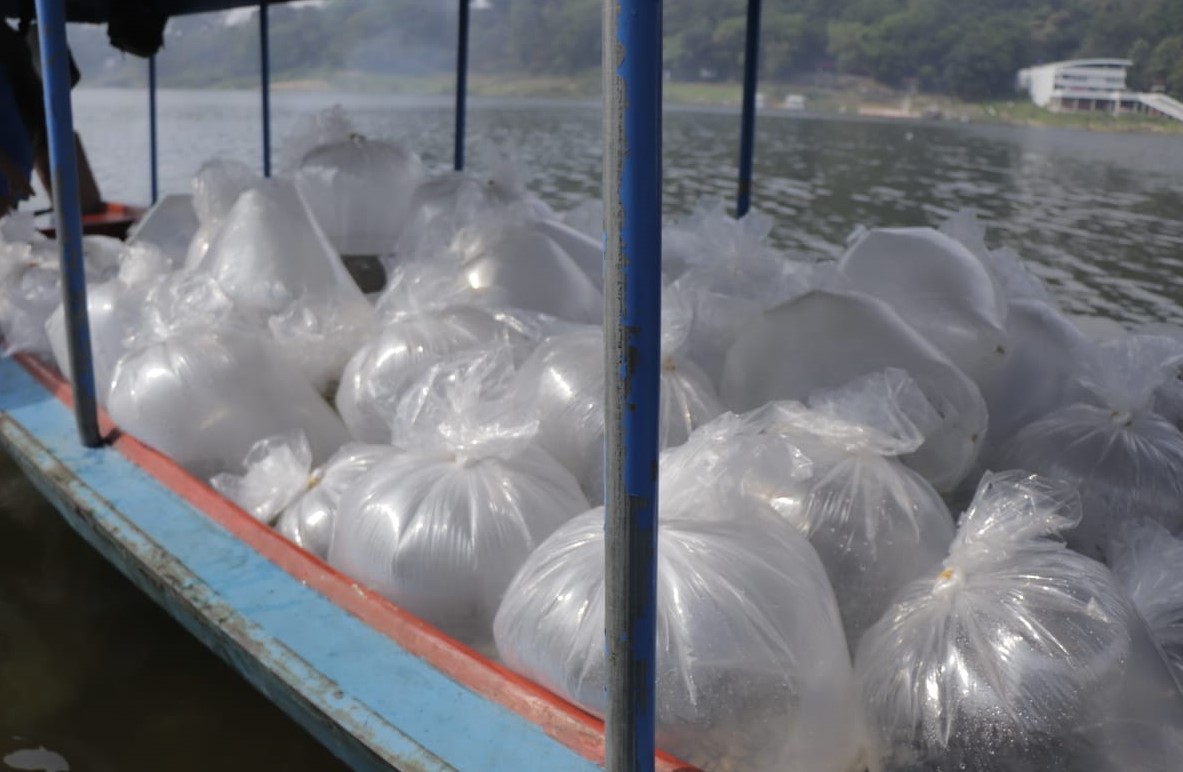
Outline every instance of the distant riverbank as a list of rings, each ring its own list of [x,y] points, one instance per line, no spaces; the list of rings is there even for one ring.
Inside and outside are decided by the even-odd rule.
[[[837,86],[768,83],[760,85],[764,110],[784,110],[789,95],[803,97],[804,110],[812,113],[858,115],[885,118],[1052,127],[1108,132],[1133,132],[1183,135],[1183,122],[1133,113],[1114,115],[1102,112],[1054,113],[1041,109],[1018,94],[1013,99],[984,102],[966,102],[940,94],[904,94],[863,78],[843,78]],[[337,72],[323,77],[292,79],[277,78],[273,85],[276,90],[307,91],[393,92],[403,94],[450,95],[455,85],[451,75],[400,76],[353,72]],[[552,77],[472,74],[469,81],[470,95],[483,97],[516,97],[584,100],[597,98],[600,92],[600,76],[594,71],[576,75]],[[667,104],[739,108],[743,88],[739,83],[665,82],[663,95]],[[215,88],[249,89],[257,87],[257,78],[240,78],[208,86]],[[121,86],[126,84],[101,82],[95,85]]]

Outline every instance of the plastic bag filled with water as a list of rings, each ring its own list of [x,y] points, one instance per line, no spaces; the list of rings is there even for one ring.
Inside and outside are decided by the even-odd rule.
[[[271,180],[258,184],[240,195],[198,269],[212,276],[242,315],[268,324],[283,354],[324,394],[334,386],[345,364],[367,335],[373,323],[372,308],[315,222],[295,187],[289,181]]]
[[[981,394],[972,381],[882,301],[855,293],[838,293],[815,290],[763,314],[744,329],[728,352],[721,391],[724,406],[739,413],[779,400],[805,401],[814,392],[844,385],[858,377],[893,367],[905,371],[916,383],[940,418],[940,422],[927,436],[923,446],[901,458],[943,493],[953,490],[972,467],[987,429],[987,413]]]
[[[49,363],[55,360],[46,324],[61,302],[61,273],[58,241],[39,239],[35,241],[0,243],[0,333],[3,337],[3,352],[5,356],[21,353],[30,353]],[[83,262],[85,279],[89,283],[99,284],[117,276],[121,259],[128,247],[116,239],[99,236],[83,237]]]
[[[544,341],[523,365],[517,379],[517,390],[536,405],[540,422],[539,441],[563,466],[576,476],[589,500],[597,504],[603,501],[603,462],[605,431],[604,399],[606,390],[602,332],[594,327],[553,336]],[[663,353],[660,386],[659,447],[670,447],[684,442],[694,428],[719,414],[721,409],[709,379],[688,360],[676,353]],[[664,335],[663,340],[669,344],[679,336]]]
[[[1140,616],[1106,567],[1066,548],[1061,535],[1080,519],[1075,493],[1061,483],[1016,471],[984,477],[941,569],[906,586],[883,618],[864,635],[855,658],[876,758],[887,772],[964,770],[968,772],[1164,772],[1178,768],[1178,741],[1183,731],[1183,704],[1175,681]]]
[[[262,439],[254,444],[243,460],[244,474],[220,473],[210,479],[211,486],[260,522],[271,524],[285,508],[298,498],[308,487],[312,471],[312,452],[307,438],[301,430]]]
[[[330,563],[454,638],[487,651],[491,649],[493,617],[506,587],[523,561],[556,528],[589,506],[574,477],[536,443],[537,419],[514,399],[509,389],[513,353],[503,349],[457,357],[434,366],[399,405],[397,433],[409,439],[403,451],[375,465],[349,488],[340,501],[328,555]]]
[[[108,411],[118,426],[173,459],[195,476],[206,479],[221,472],[237,472],[250,448],[259,440],[301,429],[311,444],[314,464],[323,462],[349,438],[343,423],[309,383],[275,350],[273,343],[233,320],[233,305],[209,276],[180,274],[154,288],[146,299],[140,328],[130,341],[128,353],[116,365],[108,398]]]
[[[1183,528],[1183,434],[1175,424],[1152,411],[1153,392],[1170,376],[1180,353],[1174,341],[1156,336],[1132,336],[1092,346],[1081,361],[1081,382],[1093,399],[1061,408],[1024,427],[999,451],[998,467],[1022,469],[1068,482],[1079,491],[1084,514],[1079,526],[1068,534],[1068,545],[1090,556],[1101,558],[1117,527],[1132,517],[1149,517],[1176,534]]]
[[[883,300],[905,321],[981,387],[988,384],[1003,363],[1005,354],[1007,303],[986,268],[970,250],[954,239],[930,228],[872,229],[863,233],[840,259],[837,266],[840,286]]]
[[[196,268],[204,258],[212,242],[220,231],[223,223],[241,194],[262,180],[260,176],[244,163],[228,159],[214,159],[202,165],[192,181],[192,196],[193,208],[197,215],[199,226],[190,243],[184,267]]]
[[[361,442],[389,443],[392,439],[391,424],[397,405],[411,385],[431,367],[450,355],[496,344],[518,345],[532,349],[543,332],[520,328],[514,324],[517,317],[508,310],[456,305],[435,311],[398,316],[384,324],[380,331],[356,352],[345,367],[336,396],[336,406],[354,437]]]
[[[1152,520],[1136,519],[1128,522],[1120,528],[1109,549],[1109,564],[1117,580],[1148,624],[1152,638],[1162,649],[1178,680],[1183,681],[1183,541]]]
[[[953,536],[953,521],[938,493],[921,476],[901,463],[897,457],[918,448],[936,417],[926,399],[903,371],[887,370],[814,398],[810,407],[795,402],[777,402],[743,415],[725,414],[695,430],[687,444],[664,453],[661,462],[662,498],[676,509],[733,516],[754,511],[781,518],[798,528],[817,550],[835,592],[848,643],[854,648],[865,629],[879,618],[899,588],[941,563]],[[734,507],[735,501],[748,501],[754,508]],[[717,501],[713,507],[699,506],[705,501]]]
[[[393,251],[410,216],[413,197],[424,175],[423,164],[416,154],[397,143],[368,139],[356,134],[346,139],[316,147],[305,154],[293,179],[333,247],[342,255],[382,255]]]
[[[669,516],[665,506],[658,528],[657,579],[656,739],[659,747],[703,769],[790,772],[847,772],[859,756],[861,736],[848,653],[833,595],[817,555],[801,535],[781,521],[736,517],[731,513],[697,513],[690,519]],[[498,652],[508,666],[601,718],[606,710],[607,666],[605,654],[604,513],[600,507],[567,523],[532,554],[510,585],[493,626]]]
[[[327,558],[332,536],[332,529],[341,498],[363,475],[380,462],[399,452],[391,446],[350,443],[341,448],[322,466],[314,470],[303,483],[296,498],[284,508],[275,527],[283,535],[294,543],[320,558]]]

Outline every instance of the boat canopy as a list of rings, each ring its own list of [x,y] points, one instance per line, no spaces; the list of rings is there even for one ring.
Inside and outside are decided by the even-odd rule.
[[[65,0],[64,6],[67,21],[99,24],[111,22],[112,16],[116,18],[140,15],[171,17],[192,14],[227,10],[235,8],[259,6],[260,2],[245,2],[241,0]],[[0,0],[0,16],[11,19],[35,16],[33,0]],[[272,5],[292,0],[267,0]]]

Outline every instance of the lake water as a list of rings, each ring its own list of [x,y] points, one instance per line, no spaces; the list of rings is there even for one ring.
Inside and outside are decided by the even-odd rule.
[[[872,121],[795,114],[763,117],[759,128],[754,205],[775,217],[774,241],[785,249],[835,255],[853,226],[934,225],[957,210],[972,205],[991,226],[992,241],[1011,246],[1033,262],[1071,312],[1130,321],[1183,321],[1183,137],[1093,134],[1066,130]],[[0,462],[0,756],[20,748],[51,747],[79,770],[323,770],[336,768],[330,756],[151,604],[68,530],[6,459]],[[473,101],[470,119],[470,158],[479,162],[478,145],[489,141],[518,151],[530,188],[558,209],[570,208],[600,192],[600,117],[595,104]],[[250,93],[163,92],[160,96],[160,171],[164,192],[186,191],[194,171],[209,157],[228,156],[259,165],[260,114],[257,95]],[[280,92],[272,98],[277,164],[282,157],[283,139],[300,117],[339,102],[364,133],[405,141],[437,169],[451,164],[451,106],[446,99]],[[704,199],[732,199],[739,120],[733,111],[671,110],[665,118],[665,215],[682,216]],[[149,197],[146,98],[140,92],[81,90],[75,94],[76,120],[107,199],[137,203]]]

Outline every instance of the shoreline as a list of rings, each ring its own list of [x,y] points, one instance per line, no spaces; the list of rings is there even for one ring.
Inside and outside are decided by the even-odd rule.
[[[766,101],[760,112],[779,115],[828,115],[933,124],[975,124],[1062,128],[1096,132],[1183,135],[1183,122],[1130,113],[1115,116],[1108,113],[1055,113],[1042,109],[1019,95],[1012,99],[967,103],[942,94],[904,94],[864,79],[848,78],[838,87],[823,87],[799,84],[765,83],[759,91]],[[344,72],[327,77],[276,79],[271,86],[275,92],[330,92],[336,90],[366,94],[393,92],[410,96],[451,96],[453,87],[452,75],[416,76],[377,75],[357,72]],[[600,83],[598,72],[569,76],[494,76],[474,74],[469,79],[469,96],[488,98],[532,98],[586,102],[599,98]],[[665,82],[664,99],[668,106],[739,109],[742,89],[739,83]],[[210,89],[257,89],[257,79],[238,79],[204,87]],[[804,109],[787,109],[784,105],[789,94],[804,97]],[[99,82],[89,84],[96,88],[138,88],[141,84]],[[188,90],[190,86],[178,86],[169,90]]]

